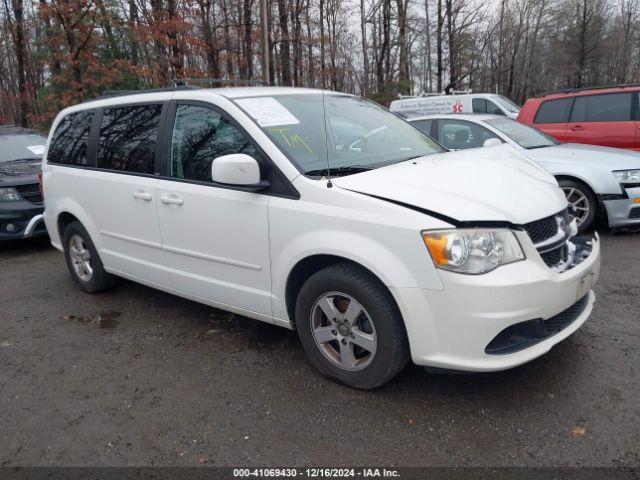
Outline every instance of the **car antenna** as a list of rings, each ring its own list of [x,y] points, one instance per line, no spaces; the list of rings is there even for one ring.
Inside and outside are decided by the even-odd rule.
[[[328,133],[329,135],[328,128],[328,124],[326,116],[325,97],[325,92],[323,88],[322,93],[323,120],[324,125],[325,135],[325,147],[327,167],[327,188],[332,188],[333,185],[331,180],[330,169],[329,154]]]

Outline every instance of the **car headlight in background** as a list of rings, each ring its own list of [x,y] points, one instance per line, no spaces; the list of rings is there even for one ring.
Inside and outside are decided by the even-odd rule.
[[[614,171],[612,172],[616,179],[621,183],[640,183],[640,169],[635,169],[631,170],[626,170]]]
[[[4,188],[0,188],[0,201],[16,201],[21,200],[21,198],[19,194],[15,188],[10,187],[6,187]]]
[[[512,231],[505,229],[453,229],[455,230],[422,231],[422,236],[436,267],[442,269],[465,274],[481,274],[489,272],[503,265],[526,259],[519,242]]]

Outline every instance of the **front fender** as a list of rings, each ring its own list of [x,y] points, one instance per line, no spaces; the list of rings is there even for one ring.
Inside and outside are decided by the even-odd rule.
[[[412,251],[406,245],[402,247],[395,242],[384,244],[368,236],[354,232],[326,229],[323,229],[304,234],[288,241],[285,248],[272,258],[273,297],[273,313],[276,318],[287,319],[286,302],[286,286],[290,274],[299,262],[316,255],[329,255],[343,258],[360,265],[373,273],[385,286],[399,288],[424,288],[434,290],[442,290],[443,286],[425,246],[420,244],[420,239],[417,234],[415,240],[416,248]]]
[[[574,164],[568,165],[562,163],[550,162],[539,162],[556,177],[571,177],[581,181],[591,188],[596,195],[601,194],[621,194],[621,187],[611,172],[604,169],[595,169],[590,166],[582,166]]]

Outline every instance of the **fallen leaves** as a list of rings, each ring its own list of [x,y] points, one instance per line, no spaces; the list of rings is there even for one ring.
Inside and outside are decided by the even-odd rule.
[[[571,436],[575,438],[576,437],[580,437],[584,436],[586,432],[586,427],[576,426],[571,429]]]

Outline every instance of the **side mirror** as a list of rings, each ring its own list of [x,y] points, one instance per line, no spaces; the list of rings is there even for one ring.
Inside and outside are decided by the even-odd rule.
[[[263,188],[267,185],[260,181],[260,169],[257,161],[251,156],[244,154],[230,154],[215,158],[211,166],[211,176],[213,181],[221,184],[242,187],[249,187],[253,189]]]
[[[496,138],[489,138],[483,143],[483,147],[491,147],[495,146],[502,145],[502,141]]]

